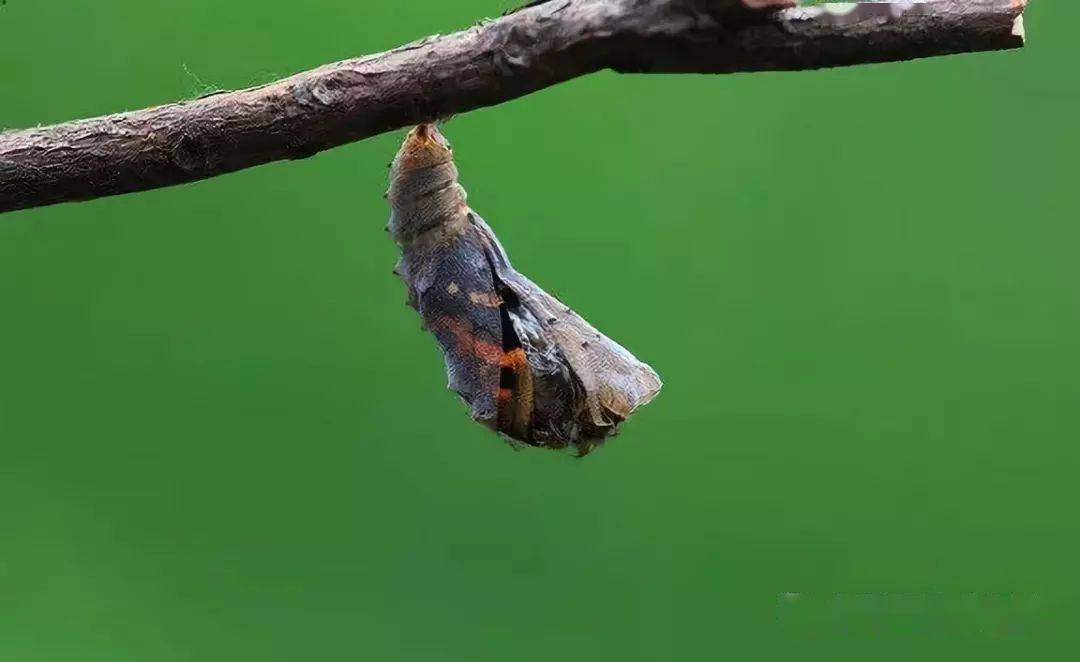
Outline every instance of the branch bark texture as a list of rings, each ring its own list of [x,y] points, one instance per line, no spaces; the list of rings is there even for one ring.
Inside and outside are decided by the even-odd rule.
[[[812,69],[1018,47],[1024,43],[1022,13],[1027,0],[952,0],[846,3],[792,8],[793,0],[545,0],[455,34],[433,36],[386,52],[331,64],[260,87],[216,94],[191,101],[46,127],[0,133],[0,212],[151,189],[198,180],[278,160],[305,158],[323,150],[399,128],[506,101],[603,68],[628,73],[715,73]]]

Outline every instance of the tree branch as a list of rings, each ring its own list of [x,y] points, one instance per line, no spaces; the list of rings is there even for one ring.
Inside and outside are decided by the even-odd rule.
[[[772,70],[796,70],[901,60],[963,52],[1016,48],[1024,45],[1022,13],[1027,0],[936,0],[932,2],[847,3],[810,7],[791,7],[793,0],[544,0],[462,32],[435,36],[386,52],[324,66],[263,86],[159,107],[39,128],[0,133],[0,212],[150,189],[198,180],[278,160],[303,158],[330,148],[406,126],[510,100],[575,77],[608,68],[621,72],[714,73]]]

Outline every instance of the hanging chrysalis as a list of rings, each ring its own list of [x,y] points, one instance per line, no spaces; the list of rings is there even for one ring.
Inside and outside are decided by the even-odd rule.
[[[662,384],[655,372],[513,268],[489,225],[467,206],[448,142],[434,125],[424,124],[410,131],[392,164],[388,195],[391,208],[389,231],[403,252],[395,271],[407,284],[409,305],[417,310],[443,350],[450,388],[458,393],[470,408],[472,417],[512,440],[536,447],[573,450],[584,456],[617,430],[620,423],[656,396]]]

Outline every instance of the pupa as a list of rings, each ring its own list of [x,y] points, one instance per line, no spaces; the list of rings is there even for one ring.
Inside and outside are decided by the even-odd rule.
[[[407,284],[408,304],[420,314],[425,328],[433,333],[443,353],[450,389],[457,392],[469,408],[472,417],[517,445],[572,451],[583,457],[619,430],[619,424],[658,394],[662,384],[656,372],[512,267],[505,251],[489,225],[466,204],[466,192],[460,184],[450,144],[434,124],[423,124],[409,131],[392,164],[387,195],[391,210],[388,231],[403,253],[394,271]]]

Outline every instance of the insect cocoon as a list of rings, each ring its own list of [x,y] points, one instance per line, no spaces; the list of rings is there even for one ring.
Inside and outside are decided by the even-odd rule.
[[[392,164],[387,197],[392,208],[388,229],[403,253],[395,271],[407,284],[409,305],[416,309],[442,349],[451,388],[469,405],[471,416],[512,441],[535,447],[572,450],[582,457],[618,430],[619,424],[655,397],[662,385],[657,373],[513,268],[506,253],[488,224],[467,205],[449,144],[434,125],[424,124],[409,132]]]

